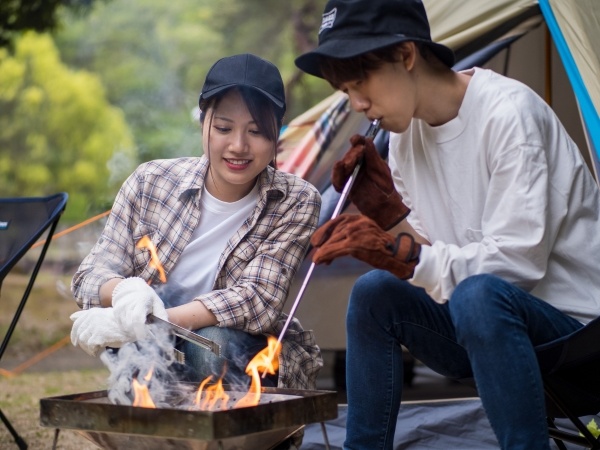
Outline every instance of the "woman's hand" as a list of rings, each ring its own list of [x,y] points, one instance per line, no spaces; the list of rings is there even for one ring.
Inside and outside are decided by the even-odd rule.
[[[145,337],[146,333],[146,324],[148,315],[153,314],[163,320],[168,320],[168,315],[165,309],[163,302],[153,289],[147,283],[144,279],[137,277],[131,277],[123,280],[117,284],[112,293],[112,304],[117,323],[125,330],[134,334],[139,339]]]

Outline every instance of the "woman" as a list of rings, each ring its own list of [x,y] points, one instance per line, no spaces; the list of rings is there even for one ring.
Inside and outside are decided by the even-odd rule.
[[[72,291],[79,306],[86,310],[73,314],[72,340],[90,353],[97,354],[107,346],[119,346],[144,335],[147,314],[152,314],[194,331],[222,345],[222,358],[186,342],[180,348],[186,355],[186,363],[195,369],[200,379],[212,374],[218,376],[227,365],[225,382],[243,374],[246,364],[259,351],[267,346],[267,336],[278,336],[286,319],[282,309],[294,276],[304,257],[319,216],[320,198],[318,191],[302,179],[275,169],[276,145],[286,107],[283,83],[278,69],[272,64],[250,53],[220,59],[208,72],[199,101],[201,112],[204,156],[145,162],[127,179],[118,194],[102,235],[73,278]],[[312,332],[303,330],[295,318],[283,338],[278,375],[264,385],[314,390],[317,372],[323,364]],[[145,235],[153,242],[166,276],[166,283],[160,282],[160,272],[151,261],[149,250],[135,246]]]

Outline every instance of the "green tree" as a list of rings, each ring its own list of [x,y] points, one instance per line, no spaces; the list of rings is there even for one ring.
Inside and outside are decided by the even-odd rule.
[[[61,63],[56,47],[49,36],[29,32],[16,41],[14,54],[0,48],[0,191],[5,196],[43,195],[65,190],[70,196],[64,220],[78,220],[109,206],[123,178],[133,169],[132,163],[135,159],[134,142],[121,111],[108,104],[102,84],[97,77],[87,72],[70,70]]]
[[[223,36],[225,53],[237,53],[249,51],[272,61],[280,68],[286,85],[286,94],[288,105],[287,119],[290,120],[308,109],[333,92],[332,88],[323,80],[308,75],[296,68],[294,61],[297,56],[313,49],[317,44],[317,33],[321,23],[321,16],[326,0],[292,0],[283,2],[279,0],[220,0],[218,11],[214,18],[214,25]]]
[[[202,154],[199,123],[192,118],[205,72],[215,60],[223,55],[220,33],[212,28],[213,10],[219,4],[211,0],[127,0],[100,4],[84,19],[70,18],[61,32],[56,34],[56,41],[64,59],[69,65],[86,69],[98,74],[106,87],[109,101],[123,110],[136,140],[140,161],[197,154]]]
[[[0,4],[0,47],[11,47],[15,38],[19,36],[22,32],[28,31],[45,32],[54,30],[61,24],[57,13],[62,9],[67,9],[77,14],[84,14],[89,11],[95,0],[45,0],[41,1],[23,0],[3,0]]]
[[[286,120],[291,120],[331,93],[332,89],[327,83],[312,76],[305,76],[294,65],[294,57],[314,47],[324,0],[177,0],[128,0],[97,4],[93,11],[84,18],[70,17],[55,38],[63,58],[70,66],[82,68],[98,74],[106,87],[109,101],[123,110],[136,140],[140,161],[202,153],[198,122],[191,119],[206,72],[218,58],[236,53],[251,52],[270,60],[280,68],[287,88],[288,108]]]

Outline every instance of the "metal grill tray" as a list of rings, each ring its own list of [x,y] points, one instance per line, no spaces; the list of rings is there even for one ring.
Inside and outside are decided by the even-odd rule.
[[[262,388],[261,402],[257,406],[229,409],[222,411],[203,411],[180,409],[175,407],[147,408],[113,404],[109,402],[106,391],[98,391],[40,399],[40,424],[45,427],[78,430],[96,442],[107,439],[106,433],[117,433],[162,440],[163,448],[169,448],[166,440],[173,439],[208,441],[215,441],[266,432],[288,435],[301,428],[306,424],[330,420],[337,417],[337,394],[332,391],[317,391],[274,388]],[[245,392],[230,391],[226,386],[226,391],[231,395],[243,396]],[[128,439],[128,449],[137,448],[132,439]],[[193,446],[193,448],[210,448],[207,446]]]

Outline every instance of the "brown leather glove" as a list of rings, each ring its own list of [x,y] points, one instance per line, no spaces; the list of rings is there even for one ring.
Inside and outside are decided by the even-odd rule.
[[[352,147],[341,160],[335,163],[332,172],[332,183],[338,192],[342,192],[345,185],[357,164],[363,162],[349,194],[349,199],[354,203],[361,213],[371,218],[384,230],[392,228],[409,214],[410,210],[403,202],[402,198],[395,188],[388,165],[379,155],[371,139],[367,139],[363,136],[356,134],[350,140]]]
[[[328,264],[336,258],[350,255],[377,268],[387,270],[401,279],[407,279],[413,276],[415,267],[418,262],[421,247],[410,234],[401,233],[395,238],[384,231],[371,219],[363,215],[342,214],[318,228],[311,238],[311,244],[317,249],[313,256],[313,262],[317,264],[323,263]]]

